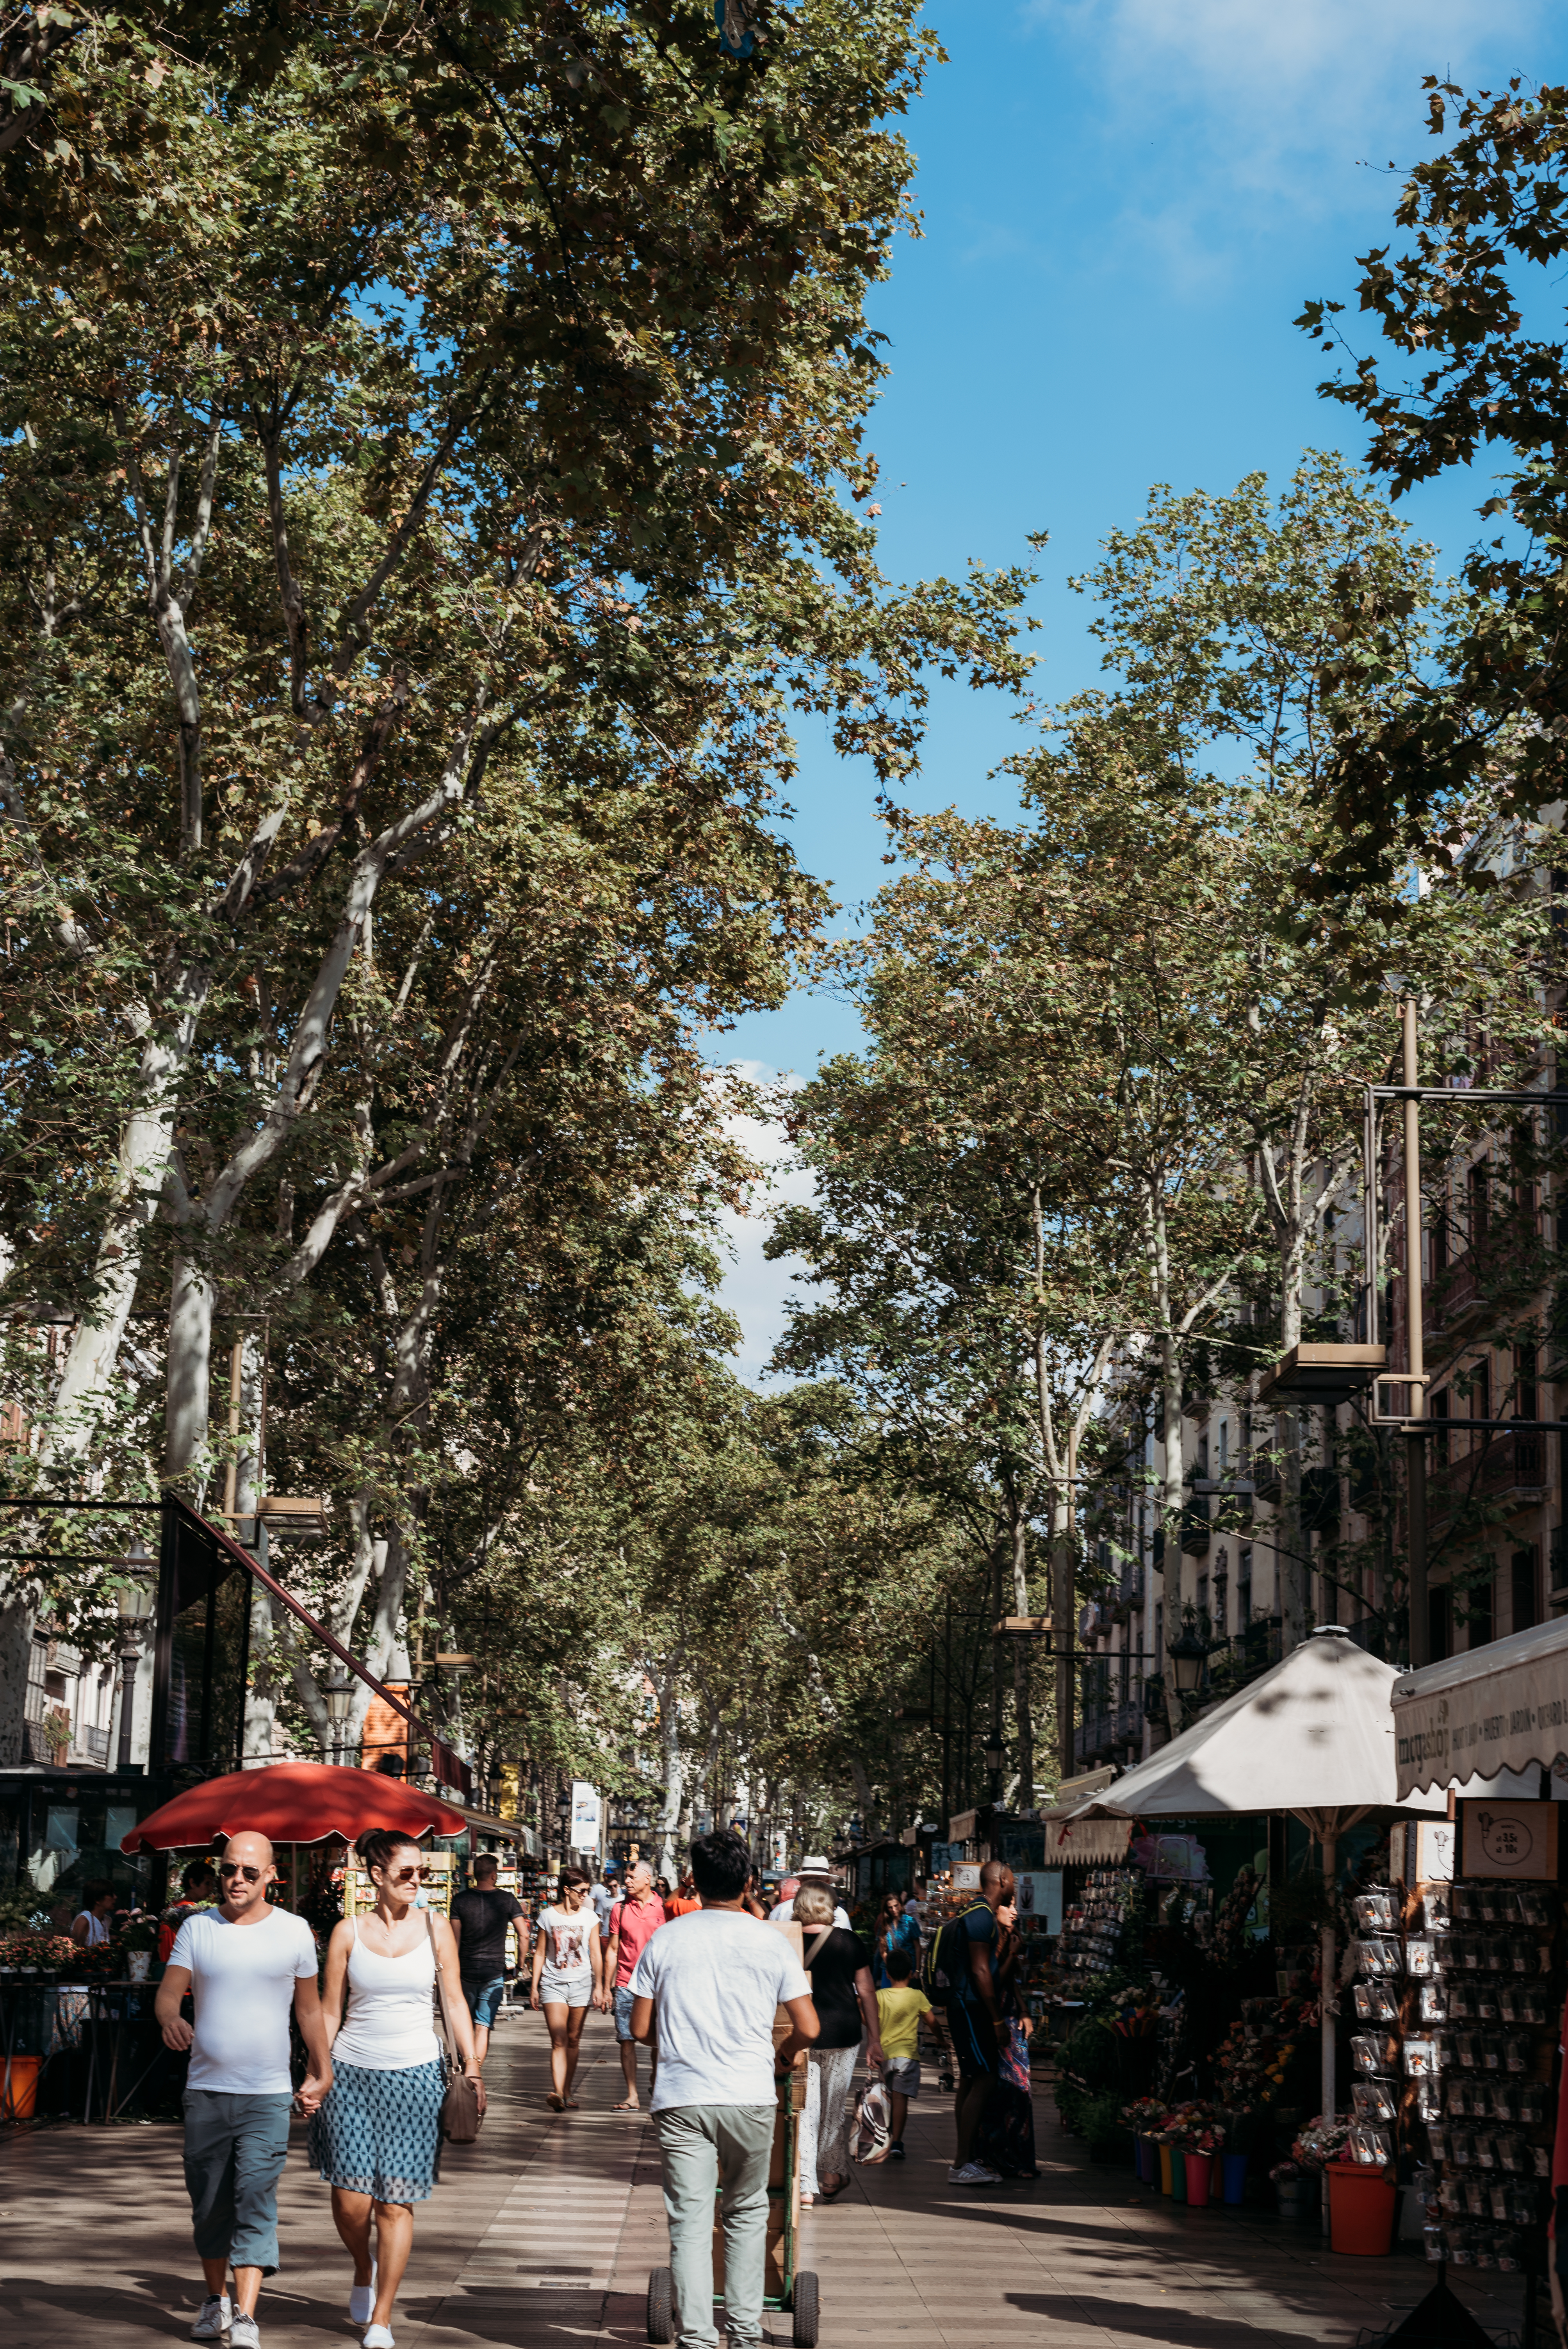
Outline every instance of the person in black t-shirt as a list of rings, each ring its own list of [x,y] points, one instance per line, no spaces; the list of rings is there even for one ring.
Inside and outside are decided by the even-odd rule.
[[[795,1920],[803,1928],[803,1957],[820,2027],[810,2058],[801,2137],[801,2200],[831,2200],[849,2185],[848,2104],[862,2030],[868,2034],[868,2063],[881,2066],[880,2021],[871,1968],[871,1951],[857,1934],[833,1926],[835,1903],[831,1892],[817,1886],[803,1886],[794,1903]]]
[[[497,1861],[486,1854],[474,1862],[474,1885],[452,1900],[450,1923],[459,1948],[460,1984],[473,2020],[477,2056],[481,2071],[487,2054],[490,2033],[505,1985],[505,1951],[507,1925],[522,1919],[526,1912],[512,1894],[497,1889]]]

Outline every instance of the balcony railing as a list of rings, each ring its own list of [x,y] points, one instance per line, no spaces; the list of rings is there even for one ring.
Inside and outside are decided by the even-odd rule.
[[[1429,1326],[1451,1336],[1490,1308],[1523,1297],[1539,1283],[1542,1268],[1537,1260],[1538,1240],[1534,1213],[1517,1208],[1490,1226],[1477,1241],[1433,1276],[1425,1307]]]
[[[1471,1498],[1506,1506],[1525,1507],[1540,1502],[1549,1486],[1543,1439],[1539,1433],[1501,1433],[1460,1454],[1432,1464],[1430,1482],[1432,1514],[1450,1514],[1464,1499]],[[1456,1433],[1464,1431],[1464,1421],[1450,1423]]]

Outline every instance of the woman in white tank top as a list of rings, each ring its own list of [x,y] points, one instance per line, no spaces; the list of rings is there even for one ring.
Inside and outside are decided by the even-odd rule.
[[[433,2016],[438,1964],[449,1985],[448,2005],[464,2070],[478,2083],[480,2075],[469,2010],[459,1992],[456,1946],[448,1920],[417,1905],[425,1858],[418,1845],[383,1829],[360,1837],[356,1849],[377,1893],[373,1910],[335,1926],[328,1944],[323,2004],[332,2054],[335,2082],[312,2122],[307,2142],[310,2159],[332,2188],[334,2223],[355,2261],[348,2315],[363,2331],[363,2349],[395,2349],[391,2311],[411,2251],[414,2202],[430,2195],[438,2175],[443,2085]]]

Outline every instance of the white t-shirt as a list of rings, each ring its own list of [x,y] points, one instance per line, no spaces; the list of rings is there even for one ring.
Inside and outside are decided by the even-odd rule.
[[[588,1937],[599,1930],[598,1919],[591,1905],[570,1911],[555,1905],[541,1911],[539,1924],[545,1936],[544,1968],[552,1972],[569,1977],[591,1973]]]
[[[302,1917],[271,1907],[260,1922],[242,1925],[230,1922],[215,1909],[193,1913],[180,1927],[169,1962],[191,1972],[196,2023],[187,2085],[192,2089],[247,2095],[291,2094],[289,2013],[296,1982],[317,1975],[317,1956],[313,1935]]]
[[[772,2027],[779,2003],[810,1995],[810,1984],[787,1938],[742,1910],[702,1909],[674,1919],[650,1938],[629,1984],[634,1996],[655,1999],[659,2064],[650,2108],[655,2112],[683,2106],[765,2106],[775,2100]]]
[[[794,1902],[792,1899],[778,1903],[769,1913],[769,1923],[794,1922]],[[851,1921],[848,1914],[841,1905],[835,1905],[832,1922],[835,1929],[851,1930]]]

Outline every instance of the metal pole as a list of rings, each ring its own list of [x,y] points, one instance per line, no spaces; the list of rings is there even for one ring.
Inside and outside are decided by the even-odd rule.
[[[1078,1438],[1075,1428],[1069,1426],[1068,1438],[1067,1528],[1060,1541],[1054,1580],[1052,1639],[1057,1659],[1056,1679],[1060,1776],[1069,1778],[1075,1774],[1074,1720],[1075,1575]]]
[[[1408,1365],[1413,1381],[1408,1391],[1409,1420],[1425,1419],[1422,1238],[1423,1235],[1418,1101],[1410,1094],[1405,1099],[1403,1137],[1407,1272]],[[1409,1663],[1416,1670],[1430,1661],[1430,1623],[1428,1578],[1427,1472],[1424,1430],[1414,1428],[1406,1438],[1408,1563]],[[1402,1005],[1403,1081],[1408,1089],[1418,1086],[1417,1006],[1414,997],[1407,995]]]
[[[133,1640],[129,1636],[120,1651],[122,1683],[118,1747],[118,1766],[122,1771],[129,1770],[132,1758],[133,1713],[135,1683],[140,1651],[140,1640]]]

